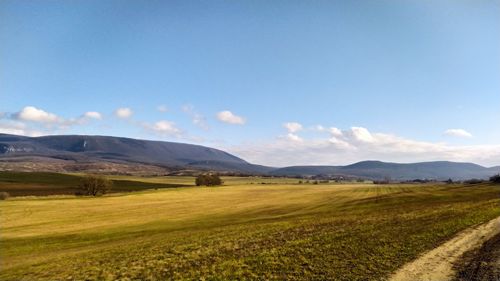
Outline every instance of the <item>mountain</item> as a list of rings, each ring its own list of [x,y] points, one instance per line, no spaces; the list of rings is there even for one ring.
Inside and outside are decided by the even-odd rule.
[[[321,175],[354,177],[358,177],[370,179],[382,179],[389,178],[394,180],[431,179],[440,180],[445,180],[449,178],[460,180],[475,178],[485,179],[494,174],[498,167],[488,168],[472,163],[461,163],[445,161],[424,162],[404,164],[398,163],[390,163],[378,161],[363,161],[351,165],[343,166],[295,166],[276,169],[270,172],[273,175],[288,176]]]
[[[326,175],[332,175],[337,174],[338,170],[343,166],[316,166],[312,165],[310,166],[293,166],[278,168],[269,172],[270,175],[279,176],[305,176]]]
[[[252,164],[242,159],[223,151],[198,145],[170,142],[141,140],[128,138],[101,136],[69,135],[34,137],[0,134],[0,170],[63,171],[94,171],[116,173],[142,173],[156,174],[189,173],[203,170],[273,176],[338,176],[371,179],[375,180],[389,178],[393,180],[431,179],[444,180],[451,178],[457,180],[476,178],[484,179],[500,172],[500,166],[488,168],[472,163],[461,163],[444,161],[426,162],[405,164],[376,161],[364,161],[345,166],[295,166],[280,168],[275,168]]]
[[[489,168],[489,170],[497,174],[499,174],[500,172],[500,166],[497,166]]]
[[[31,157],[35,159],[50,160],[62,160],[80,163],[85,163],[101,161],[115,163],[135,163],[177,168],[202,169],[261,174],[270,171],[272,168],[251,164],[242,159],[223,151],[203,146],[180,143],[142,140],[127,138],[103,136],[70,135],[54,136],[30,137],[0,134],[0,159],[5,158],[11,159]]]

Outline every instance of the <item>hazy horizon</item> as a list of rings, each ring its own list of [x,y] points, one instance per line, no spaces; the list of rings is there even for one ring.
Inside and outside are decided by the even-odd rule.
[[[500,17],[500,3],[493,1],[468,2],[464,1],[361,1],[357,2],[333,1],[303,2],[299,1],[206,2],[176,1],[150,1],[147,5],[134,1],[7,1],[0,2],[0,41],[0,132],[31,136],[61,134],[92,134],[191,143],[222,149],[253,163],[272,166],[311,165],[342,165],[370,159],[391,162],[405,163],[440,160],[476,163],[487,167],[500,165],[500,132],[495,126],[500,120]]]

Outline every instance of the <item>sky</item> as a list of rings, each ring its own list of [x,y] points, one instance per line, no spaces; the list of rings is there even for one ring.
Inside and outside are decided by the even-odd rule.
[[[210,1],[10,0],[1,0],[0,5],[0,132],[32,136],[63,134],[107,135],[198,144],[223,149],[253,163],[275,166],[304,165],[342,165],[364,160],[407,162],[442,160],[473,162],[487,166],[500,165],[500,1],[471,0],[307,1]]]

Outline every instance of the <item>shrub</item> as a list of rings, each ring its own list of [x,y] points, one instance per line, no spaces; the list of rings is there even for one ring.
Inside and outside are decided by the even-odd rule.
[[[388,184],[391,183],[387,180],[375,180],[374,179],[373,184]]]
[[[221,179],[218,175],[208,174],[200,174],[195,180],[196,187],[197,186],[215,186],[222,185],[222,183],[223,183]]]
[[[7,192],[0,192],[0,200],[5,200],[9,198],[10,196],[11,195]]]
[[[75,193],[75,196],[84,196],[85,194],[81,189],[80,191],[80,187]]]
[[[470,179],[463,182],[466,184],[479,184],[484,182],[484,180],[480,179]]]
[[[498,175],[495,175],[491,177],[490,176],[490,180],[489,178],[490,182],[496,183],[500,183],[500,174],[496,174]]]
[[[102,195],[108,193],[112,186],[112,182],[104,177],[95,175],[87,175],[82,178],[79,186],[79,190],[74,194],[79,195],[86,195],[95,196]]]

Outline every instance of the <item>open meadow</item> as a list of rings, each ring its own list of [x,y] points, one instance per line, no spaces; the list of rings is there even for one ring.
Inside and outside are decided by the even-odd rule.
[[[85,173],[62,173],[40,172],[20,172],[0,171],[0,192],[7,192],[13,196],[28,196],[33,195],[37,196],[56,195],[74,195],[81,180]],[[106,177],[113,182],[111,192],[116,193],[165,188],[194,186],[195,178],[192,176],[136,176],[110,175]],[[228,185],[265,184],[288,184],[299,183],[299,179],[290,178],[268,177],[222,177],[222,180]]]
[[[425,251],[433,248],[467,227],[487,221],[500,215],[500,187],[488,184],[474,185],[448,184],[403,185],[343,184],[298,184],[296,179],[274,179],[268,182],[260,178],[225,178],[225,185],[221,187],[191,187],[145,190],[132,193],[116,193],[96,198],[67,196],[27,197],[12,198],[0,202],[1,221],[0,246],[0,280],[121,280],[210,279],[311,279],[378,280],[386,278],[401,266]],[[149,183],[192,184],[192,178],[171,177],[141,179]],[[113,179],[135,181],[139,179],[120,176]]]

